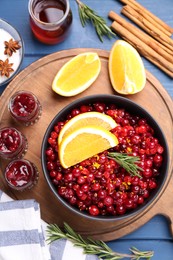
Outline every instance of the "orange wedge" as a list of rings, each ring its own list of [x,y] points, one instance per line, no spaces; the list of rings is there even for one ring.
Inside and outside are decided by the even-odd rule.
[[[100,59],[97,53],[93,52],[86,52],[88,53],[83,53],[76,56],[70,60],[65,64],[62,67],[58,72],[55,77],[52,84],[52,89],[58,94],[64,96],[73,96],[78,94],[82,92],[92,85],[93,82],[95,81],[99,74],[101,69],[101,64]]]
[[[116,127],[117,125],[115,121],[115,120],[111,119],[113,118],[109,116],[108,115],[97,112],[87,112],[78,115],[69,120],[64,126],[61,130],[59,134],[58,140],[58,144],[60,144],[63,138],[64,138],[69,134],[78,129],[84,126],[91,125],[96,126],[100,126],[108,130],[110,130]]]
[[[62,139],[62,140],[59,147],[59,157],[61,165],[65,168],[67,168],[76,164],[86,159],[117,145],[118,144],[118,140],[116,136],[104,128],[103,127],[93,126],[84,126],[74,131]]]
[[[119,41],[116,41],[112,48],[110,52],[109,61],[109,73],[112,85],[116,92],[126,95],[129,94],[134,94],[141,91],[144,87],[146,83],[146,75],[145,70],[142,59],[134,47],[125,41],[121,40],[117,40]]]

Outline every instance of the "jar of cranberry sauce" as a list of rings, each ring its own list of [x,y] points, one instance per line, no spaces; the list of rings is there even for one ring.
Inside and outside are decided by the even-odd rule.
[[[4,159],[13,159],[22,158],[26,152],[28,147],[28,143],[26,138],[20,131],[13,127],[5,127],[0,129],[0,157]]]
[[[4,173],[8,186],[16,190],[22,191],[27,189],[31,189],[33,186],[37,184],[38,180],[38,172],[37,168],[33,163],[28,160],[24,159],[16,159],[18,160],[11,161],[7,166]]]
[[[32,125],[36,122],[37,122],[41,115],[41,111],[42,111],[41,105],[37,97],[32,93],[28,91],[22,90],[20,91],[18,91],[10,98],[9,103],[9,110],[13,118],[17,121],[27,126]]]

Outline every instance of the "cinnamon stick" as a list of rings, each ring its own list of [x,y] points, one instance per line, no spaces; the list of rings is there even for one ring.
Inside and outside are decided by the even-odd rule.
[[[146,13],[141,10],[141,9],[134,5],[130,6],[142,17],[147,21],[152,25],[153,25],[153,28],[157,28],[158,30],[163,31],[161,32],[169,37],[171,37],[172,33],[167,30],[162,26],[154,20]]]
[[[114,21],[111,26],[112,30],[114,31],[133,46],[135,47],[140,54],[149,60],[157,66],[162,70],[168,75],[173,78],[173,64],[165,59],[149,46],[145,43],[142,41],[128,30],[118,23]]]
[[[163,28],[172,34],[173,32],[173,28],[167,24],[162,20],[155,15],[139,3],[137,1],[133,0],[119,0],[123,3],[130,5],[132,7],[136,7],[144,13],[142,14],[146,14],[147,16],[151,18],[150,20],[151,22],[151,19],[154,21],[153,23],[154,25],[156,23],[154,23],[155,22],[161,26]]]
[[[142,18],[141,17],[134,9],[127,5],[123,7],[121,12],[130,19],[143,29],[153,37],[163,44],[168,48],[173,51],[173,40],[169,37],[161,32],[161,31],[156,28],[152,28],[154,27],[147,21]]]
[[[171,56],[164,48],[164,45],[158,42],[147,34],[132,24],[128,22],[123,18],[114,12],[112,11],[110,11],[108,15],[109,17],[110,18],[115,21],[121,25],[137,37],[142,41],[152,48],[154,50],[157,52],[167,60],[173,63],[173,51]]]

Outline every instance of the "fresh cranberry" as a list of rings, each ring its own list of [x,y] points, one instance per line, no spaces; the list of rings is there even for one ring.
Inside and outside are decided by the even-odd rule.
[[[85,177],[81,175],[81,177],[80,175],[77,179],[77,183],[80,184],[84,184],[86,182],[86,178]]]
[[[154,164],[159,165],[162,163],[163,158],[160,154],[156,154],[153,159]]]
[[[104,204],[105,206],[109,206],[113,204],[113,198],[110,196],[106,196],[104,199]]]
[[[96,216],[99,215],[99,210],[97,206],[93,205],[89,207],[89,212],[92,216]]]
[[[98,112],[99,112],[103,113],[105,109],[105,104],[103,103],[95,103],[94,105],[94,109]]]
[[[153,173],[151,169],[152,168],[145,168],[145,169],[142,174],[145,178],[149,178],[152,177]]]
[[[123,215],[126,211],[126,210],[125,206],[121,205],[119,206],[118,207],[117,205],[116,210],[119,215]]]
[[[98,195],[99,200],[100,199],[104,199],[105,198],[107,194],[106,190],[99,190]]]
[[[87,193],[89,190],[89,185],[87,184],[83,184],[81,187],[81,189],[82,191]]]
[[[75,116],[80,114],[80,110],[78,109],[73,109],[71,113],[71,116],[74,117],[75,117]]]
[[[92,107],[90,106],[84,105],[83,104],[80,108],[81,113],[89,112],[92,111]]]

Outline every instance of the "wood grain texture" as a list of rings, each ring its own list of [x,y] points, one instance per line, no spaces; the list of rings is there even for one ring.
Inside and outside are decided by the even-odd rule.
[[[171,224],[173,220],[173,214],[171,210],[173,199],[171,196],[172,183],[173,153],[173,105],[170,97],[156,78],[147,71],[147,82],[143,91],[135,95],[128,97],[145,108],[158,122],[167,138],[170,156],[169,175],[165,184],[158,198],[147,208],[141,213],[125,220],[117,221],[111,221],[105,225],[102,221],[98,222],[86,220],[71,213],[60,204],[50,190],[42,172],[40,157],[42,139],[47,127],[56,114],[65,106],[75,99],[85,96],[95,94],[116,94],[111,86],[108,73],[108,52],[103,50],[93,49],[73,49],[66,51],[61,51],[47,56],[35,62],[21,72],[7,87],[0,99],[0,127],[11,125],[15,126],[25,134],[29,143],[29,148],[25,157],[36,164],[40,173],[38,185],[33,190],[21,193],[10,190],[7,186],[4,179],[3,174],[0,175],[1,184],[0,188],[15,199],[29,199],[34,198],[40,203],[42,214],[42,218],[49,223],[56,223],[61,226],[64,221],[68,222],[74,229],[82,234],[91,236],[97,239],[102,239],[106,241],[121,237],[133,231],[145,223],[155,215],[160,214],[165,214],[170,220]],[[100,57],[102,65],[101,72],[98,78],[92,86],[84,92],[74,97],[67,98],[61,97],[51,91],[51,84],[54,77],[63,64],[76,55],[86,51],[96,51]],[[26,89],[32,91],[39,99],[42,105],[43,112],[41,118],[35,125],[28,127],[24,127],[17,123],[10,117],[8,109],[8,101],[10,96],[17,90]],[[1,159],[1,172],[2,174],[7,163]]]

